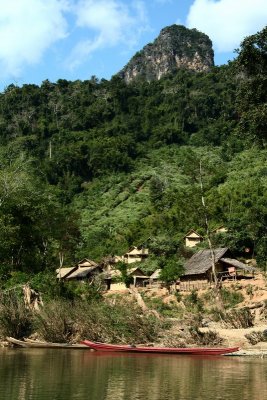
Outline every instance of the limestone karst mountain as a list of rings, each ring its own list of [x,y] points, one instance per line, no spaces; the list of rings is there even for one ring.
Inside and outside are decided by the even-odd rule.
[[[121,77],[128,83],[134,80],[140,79],[148,81],[157,80],[166,74],[174,72],[179,69],[183,68],[194,71],[208,71],[214,64],[214,53],[212,47],[212,42],[206,34],[200,32],[195,29],[189,29],[180,25],[172,25],[163,29],[153,43],[149,43],[140,51],[135,54],[129,62],[118,74]]]

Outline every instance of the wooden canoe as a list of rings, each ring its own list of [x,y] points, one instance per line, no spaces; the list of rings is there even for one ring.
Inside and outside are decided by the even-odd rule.
[[[116,345],[97,342],[93,342],[88,340],[81,341],[81,343],[97,351],[108,352],[118,352],[141,353],[151,353],[164,354],[199,355],[207,356],[208,355],[222,355],[235,352],[239,350],[239,347],[223,348],[178,348],[156,347],[144,347],[128,345]]]
[[[36,341],[28,339],[23,340],[19,340],[12,337],[7,337],[6,340],[11,344],[19,347],[30,348],[60,348],[71,349],[69,348],[76,349],[84,349],[88,348],[85,344],[81,344],[81,343],[77,344],[61,343],[56,343],[48,342]]]

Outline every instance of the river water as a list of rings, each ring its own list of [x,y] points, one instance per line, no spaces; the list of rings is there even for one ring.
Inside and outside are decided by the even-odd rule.
[[[231,400],[262,400],[267,399],[267,358],[255,358],[231,356],[210,357],[169,355],[151,355],[109,354],[93,352],[89,350],[51,349],[0,349],[0,400],[198,400]]]

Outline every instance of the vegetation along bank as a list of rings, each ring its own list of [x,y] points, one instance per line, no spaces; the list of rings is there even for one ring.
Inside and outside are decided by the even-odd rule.
[[[234,280],[233,287],[218,286],[221,300],[217,311],[211,309],[211,304],[217,304],[208,288],[205,295],[194,289],[184,293],[175,290],[173,302],[165,304],[165,295],[158,298],[140,290],[149,311],[143,311],[133,294],[105,294],[99,282],[64,281],[56,278],[55,269],[72,267],[85,257],[103,266],[107,259],[124,254],[133,246],[149,249],[149,257],[142,262],[142,272],[149,277],[158,269],[166,290],[183,275],[186,263],[198,251],[208,249],[231,249],[231,259],[256,268],[265,283],[267,244],[267,164],[266,160],[267,28],[245,39],[241,44],[235,60],[224,66],[214,66],[212,45],[207,35],[175,25],[163,29],[158,38],[135,55],[123,69],[109,81],[93,77],[86,81],[68,81],[61,79],[54,83],[45,80],[40,86],[29,84],[8,86],[0,96],[0,336],[14,336],[18,338],[38,332],[39,336],[52,341],[77,341],[83,338],[116,342],[133,341],[139,343],[176,341],[190,344],[190,339],[215,344],[217,336],[206,338],[207,332],[201,331],[207,315],[220,320],[229,319],[241,321],[239,329],[253,327],[259,315],[250,316],[252,310],[261,310],[261,324],[266,322],[265,299],[255,309],[237,306],[244,302]],[[25,306],[22,288],[27,284],[42,296],[41,312],[35,312]],[[194,247],[185,246],[185,235],[191,231],[196,232],[203,239]],[[186,338],[164,340],[164,331],[172,332],[173,317],[177,332],[187,334]],[[126,284],[129,266],[123,262],[115,266]],[[254,296],[259,285],[252,279],[246,289]],[[231,303],[231,312],[244,314],[229,316],[227,301]],[[179,325],[193,327],[194,331],[180,330]],[[224,227],[226,231],[216,233],[217,227]]]

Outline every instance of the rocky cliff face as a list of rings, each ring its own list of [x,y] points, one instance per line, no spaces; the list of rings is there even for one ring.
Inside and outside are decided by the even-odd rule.
[[[182,68],[200,72],[201,71],[208,71],[214,64],[214,53],[212,47],[212,43],[208,36],[194,29],[187,29],[186,27],[178,25],[172,25],[161,30],[160,35],[156,38],[154,42],[147,45],[139,52],[135,54],[129,62],[118,74],[121,77],[128,83],[135,79],[139,79],[148,81],[157,80],[168,73],[172,73]]]

